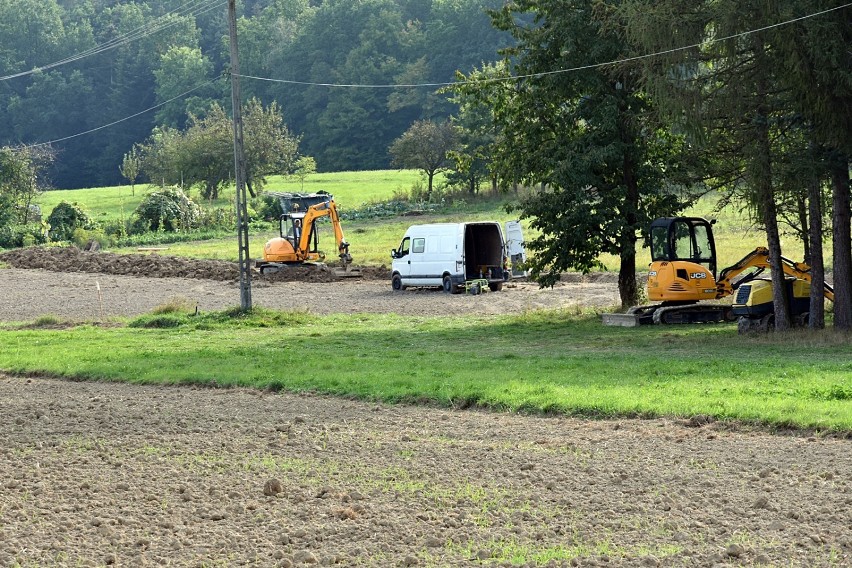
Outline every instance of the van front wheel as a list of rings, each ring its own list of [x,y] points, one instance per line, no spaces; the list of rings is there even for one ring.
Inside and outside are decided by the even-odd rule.
[[[395,291],[401,291],[403,288],[401,277],[399,274],[394,274],[392,278],[392,289]]]
[[[448,275],[444,275],[442,282],[442,288],[445,293],[454,293],[454,286],[451,277]]]

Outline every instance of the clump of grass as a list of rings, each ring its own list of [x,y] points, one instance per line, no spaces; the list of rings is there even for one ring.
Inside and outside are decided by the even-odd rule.
[[[152,314],[158,315],[187,313],[193,313],[197,311],[197,303],[184,297],[174,297],[167,302],[156,307],[152,310]]]
[[[162,313],[160,314],[147,314],[139,317],[129,323],[129,327],[136,328],[175,328],[183,326],[187,323],[187,315],[179,313]]]
[[[51,327],[59,325],[61,322],[60,318],[54,315],[50,314],[46,314],[39,317],[33,322],[32,327],[34,328]]]
[[[223,311],[199,313],[196,309],[195,304],[185,300],[177,299],[156,308],[150,313],[138,317],[129,323],[129,327],[138,328],[175,328],[185,326],[190,326],[194,329],[208,329],[235,327],[264,328],[303,325],[315,319],[306,311],[279,311],[262,308],[255,308],[245,313],[238,307],[233,307]]]

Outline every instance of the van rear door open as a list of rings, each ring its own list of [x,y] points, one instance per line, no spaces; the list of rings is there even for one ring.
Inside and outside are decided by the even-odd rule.
[[[512,277],[523,277],[527,275],[525,268],[526,256],[522,229],[519,221],[508,221],[506,224],[506,241],[507,251],[511,264],[511,273]]]

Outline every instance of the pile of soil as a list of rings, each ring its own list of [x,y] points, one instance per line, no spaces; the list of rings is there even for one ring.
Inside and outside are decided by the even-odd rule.
[[[184,257],[161,255],[157,253],[120,255],[112,253],[84,251],[76,247],[31,247],[0,253],[0,260],[16,268],[41,269],[59,272],[80,272],[135,276],[151,278],[187,278],[234,282],[239,280],[239,268],[236,262],[193,259]],[[275,273],[261,275],[257,270],[252,269],[252,278],[262,281],[286,281],[331,282],[339,279],[331,268],[295,266],[283,269]],[[361,277],[371,279],[389,279],[389,272],[385,267],[375,268],[359,267]]]

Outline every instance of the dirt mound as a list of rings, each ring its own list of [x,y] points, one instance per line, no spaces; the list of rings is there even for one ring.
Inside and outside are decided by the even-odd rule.
[[[134,254],[124,255],[101,252],[86,252],[74,247],[34,247],[6,252],[0,255],[0,259],[16,268],[39,268],[59,272],[82,272],[162,278],[171,277],[235,281],[240,278],[237,263],[213,260],[201,260],[170,256]]]
[[[42,269],[58,272],[77,272],[98,273],[156,278],[185,278],[224,281],[239,281],[238,263],[228,261],[195,259],[157,254],[133,254],[121,255],[113,253],[83,251],[75,247],[31,247],[0,253],[0,260],[16,268]],[[338,279],[332,269],[315,267],[291,267],[272,274],[262,275],[253,269],[252,279],[271,282],[284,281],[330,282]],[[384,267],[360,267],[362,279],[389,280],[389,271]]]

